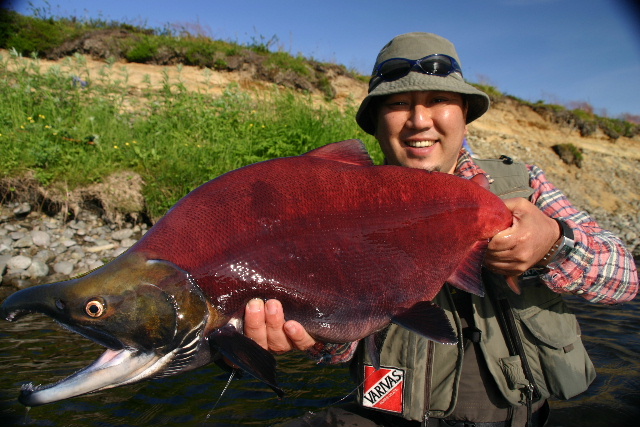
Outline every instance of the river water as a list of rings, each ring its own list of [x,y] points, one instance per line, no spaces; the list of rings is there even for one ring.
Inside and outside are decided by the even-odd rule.
[[[279,357],[279,381],[287,396],[279,400],[269,388],[248,376],[234,380],[220,399],[221,393],[227,382],[228,375],[213,364],[181,375],[136,384],[33,408],[28,411],[16,401],[21,384],[31,381],[35,384],[54,382],[89,364],[102,352],[101,347],[84,338],[62,329],[45,316],[33,315],[14,323],[0,321],[0,426],[143,426],[162,425],[199,426],[267,426],[303,415],[352,398],[353,385],[346,366],[332,367],[316,365],[298,353]],[[572,297],[567,300],[580,319],[585,344],[597,369],[598,376],[588,391],[569,401],[552,401],[551,426],[577,427],[626,426],[640,425],[640,301],[613,306],[589,304]]]

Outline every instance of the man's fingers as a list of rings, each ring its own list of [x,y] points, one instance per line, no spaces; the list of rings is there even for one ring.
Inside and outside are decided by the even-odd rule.
[[[272,299],[265,302],[265,315],[267,339],[268,348],[275,352],[285,352],[291,350],[292,346],[284,332],[283,327],[285,322],[283,309],[281,304],[278,300]]]
[[[245,310],[244,323],[243,327],[245,335],[253,340],[265,349],[268,349],[267,334],[267,329],[265,321],[265,303],[260,299],[253,299],[248,302]]]
[[[284,323],[284,330],[294,347],[299,350],[306,350],[315,345],[316,342],[297,321],[291,320]]]
[[[313,346],[316,342],[297,321],[292,320],[285,323],[285,317],[282,305],[278,300],[272,299],[265,302],[260,299],[253,299],[248,302],[245,310],[244,325],[244,334],[248,337],[252,339],[262,347],[272,352],[281,353],[296,349],[301,350],[305,350]]]

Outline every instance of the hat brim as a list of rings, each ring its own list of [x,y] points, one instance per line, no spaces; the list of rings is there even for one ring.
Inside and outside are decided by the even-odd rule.
[[[383,81],[374,88],[362,102],[356,116],[356,120],[360,127],[366,132],[373,135],[375,131],[375,111],[370,110],[375,104],[374,100],[392,94],[417,91],[444,91],[460,93],[464,95],[467,100],[468,108],[466,119],[467,124],[482,116],[489,108],[490,102],[488,95],[465,82],[459,74],[455,73],[445,77],[424,74],[417,72],[411,72],[406,76],[392,82]]]

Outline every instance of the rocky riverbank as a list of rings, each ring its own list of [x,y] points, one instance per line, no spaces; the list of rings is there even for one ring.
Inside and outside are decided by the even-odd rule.
[[[19,289],[38,284],[68,279],[99,267],[128,249],[148,230],[148,225],[125,223],[121,226],[107,223],[104,219],[88,210],[81,211],[76,219],[65,222],[61,213],[53,217],[34,210],[26,203],[0,204],[0,276],[2,283],[0,287],[0,300]],[[603,210],[593,213],[604,227],[615,232],[623,238],[630,250],[634,251],[636,259],[640,258],[640,213],[637,217],[612,215]]]
[[[37,284],[46,283],[68,279],[95,269],[124,252],[138,240],[148,229],[148,225],[125,223],[120,227],[113,223],[109,224],[102,218],[88,210],[81,211],[76,219],[65,222],[61,213],[53,217],[34,210],[26,203],[0,204],[0,276],[2,284],[0,288],[0,300],[16,290]]]

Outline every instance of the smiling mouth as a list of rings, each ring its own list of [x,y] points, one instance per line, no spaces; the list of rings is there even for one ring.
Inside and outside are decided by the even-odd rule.
[[[436,142],[437,141],[432,141],[425,140],[421,141],[405,141],[405,144],[410,147],[415,148],[425,148],[433,146]]]

